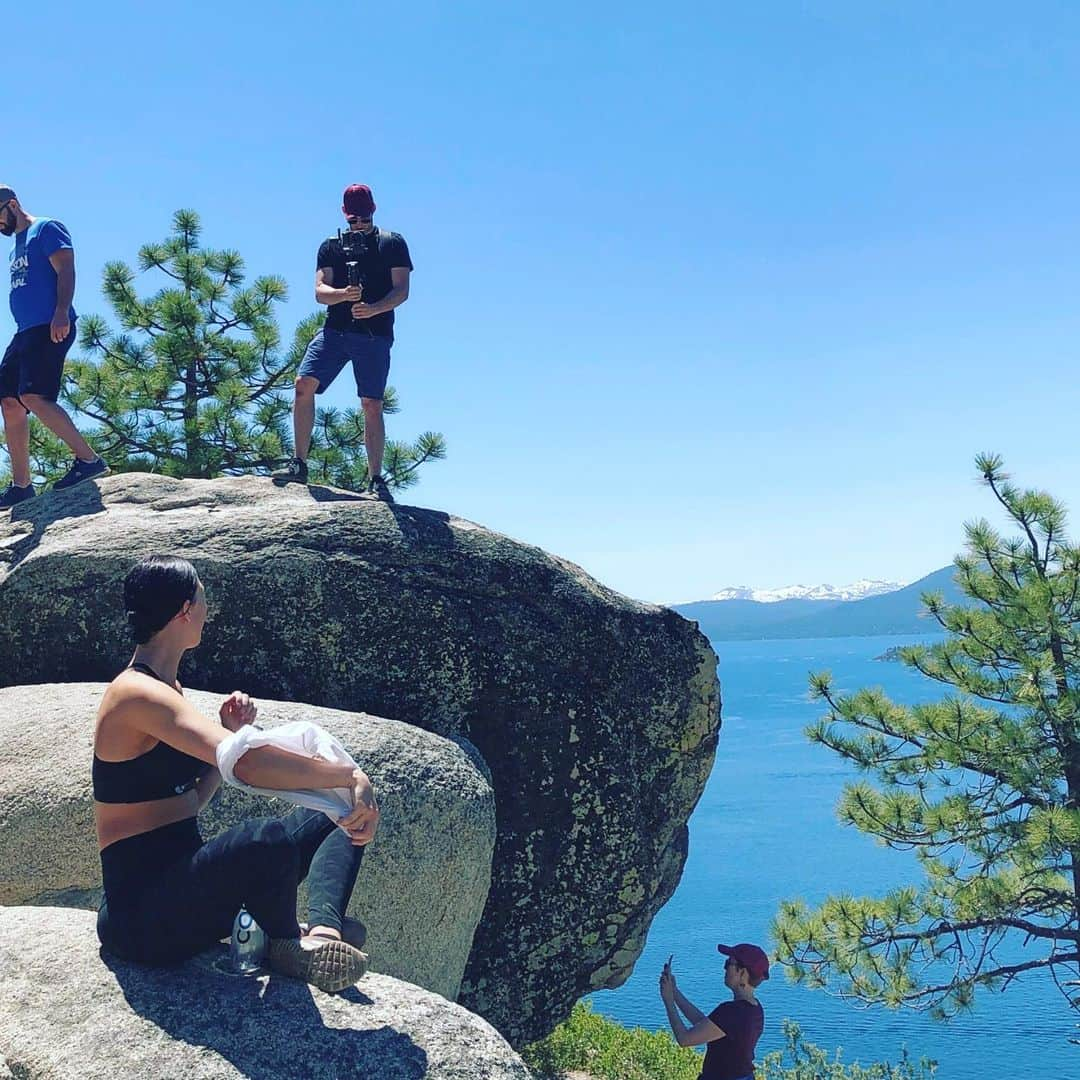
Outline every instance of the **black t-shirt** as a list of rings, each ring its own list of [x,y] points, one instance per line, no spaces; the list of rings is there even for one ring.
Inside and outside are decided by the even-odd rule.
[[[754,1071],[753,1058],[755,1046],[763,1030],[764,1012],[760,1004],[737,999],[718,1006],[708,1017],[716,1026],[725,1032],[725,1037],[708,1043],[700,1080],[737,1080],[752,1076]]]
[[[359,279],[363,286],[362,301],[373,303],[385,297],[392,289],[392,268],[413,268],[406,242],[401,235],[378,228],[367,234],[350,233],[348,239],[356,241],[348,258],[338,237],[328,238],[319,248],[316,269],[331,268],[334,288],[345,288],[349,283],[347,262],[355,260]],[[342,331],[363,333],[393,339],[394,311],[385,312],[367,319],[353,320],[350,302],[329,305],[325,325],[329,328]]]

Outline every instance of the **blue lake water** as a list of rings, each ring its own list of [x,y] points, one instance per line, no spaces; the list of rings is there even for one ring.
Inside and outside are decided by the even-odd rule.
[[[716,643],[724,704],[720,741],[713,773],[690,822],[690,853],[680,885],[656,919],[632,977],[620,988],[591,995],[593,1008],[625,1025],[667,1030],[666,1017],[656,989],[660,967],[671,952],[681,991],[704,1012],[728,998],[716,942],[755,941],[772,950],[767,930],[781,899],[799,897],[814,905],[830,893],[878,894],[904,882],[921,881],[914,857],[878,846],[873,839],[838,823],[834,809],[843,786],[856,772],[836,754],[805,739],[804,728],[825,710],[807,694],[807,672],[829,669],[839,690],[879,685],[899,703],[939,699],[942,689],[898,663],[875,661],[888,646],[929,639],[894,637]],[[1080,1079],[1080,1048],[1067,1041],[1080,1033],[1061,996],[1047,976],[1029,975],[1002,993],[982,993],[972,1012],[943,1024],[921,1013],[854,1006],[825,993],[794,986],[776,966],[759,993],[768,1018],[757,1056],[782,1046],[780,1022],[784,1016],[799,1021],[807,1040],[831,1049],[842,1046],[844,1061],[898,1060],[901,1048],[939,1061],[938,1076],[947,1080],[1037,1076],[1042,1080]]]

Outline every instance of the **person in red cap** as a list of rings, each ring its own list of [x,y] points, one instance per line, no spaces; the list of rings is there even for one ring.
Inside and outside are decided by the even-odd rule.
[[[277,481],[308,482],[307,460],[315,416],[315,397],[328,388],[346,364],[351,362],[364,416],[364,434],[369,476],[368,490],[382,501],[394,502],[381,468],[385,443],[383,401],[394,337],[394,310],[408,299],[412,264],[406,242],[400,234],[374,227],[372,219],[376,206],[369,186],[353,183],[344,192],[342,209],[349,226],[343,239],[331,238],[321,244],[316,260],[315,301],[328,307],[325,324],[308,345],[297,373],[293,415],[295,456],[285,469],[272,474]]]
[[[708,1045],[699,1080],[753,1080],[754,1071],[753,1054],[764,1025],[764,1010],[755,995],[755,988],[769,976],[769,962],[766,954],[757,944],[741,943],[733,946],[718,944],[718,951],[726,956],[724,983],[732,992],[733,1000],[719,1005],[707,1016],[694,1006],[679,990],[671,968],[672,958],[664,965],[659,982],[660,992],[674,1036],[680,1046]],[[680,1011],[689,1020],[690,1028],[683,1021]]]

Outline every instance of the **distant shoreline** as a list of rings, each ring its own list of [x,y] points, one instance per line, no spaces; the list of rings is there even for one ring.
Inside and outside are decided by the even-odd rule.
[[[890,662],[900,662],[902,659],[901,653],[904,646],[896,645],[891,647],[880,655],[874,658],[875,661]]]
[[[940,633],[940,625],[926,614],[925,596],[934,595],[947,605],[962,605],[967,601],[954,580],[955,568],[950,566],[941,569],[915,583],[893,592],[851,601],[834,601],[795,599],[767,603],[749,600],[704,601],[674,606],[673,610],[696,623],[711,641],[783,640],[892,636],[896,638]]]

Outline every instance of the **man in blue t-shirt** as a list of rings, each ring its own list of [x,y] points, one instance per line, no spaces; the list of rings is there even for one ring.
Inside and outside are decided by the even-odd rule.
[[[57,405],[65,358],[75,338],[76,314],[72,305],[75,282],[74,253],[70,236],[63,224],[54,219],[33,217],[24,212],[12,188],[0,184],[0,233],[16,238],[9,258],[11,275],[10,307],[18,330],[0,361],[0,399],[13,482],[0,496],[0,508],[9,508],[34,496],[29,457],[29,416],[31,412],[73,451],[75,459],[67,474],[52,485],[57,490],[108,472],[108,467],[85,441],[64,409]]]
[[[294,423],[294,458],[284,469],[271,474],[278,482],[308,482],[307,460],[315,417],[315,396],[324,393],[347,363],[351,363],[364,417],[364,436],[369,475],[368,490],[382,501],[394,502],[381,470],[385,441],[383,401],[394,337],[394,310],[408,299],[410,276],[413,266],[406,242],[400,234],[373,226],[375,203],[369,186],[355,183],[344,191],[342,210],[350,227],[341,240],[332,237],[321,244],[316,258],[315,299],[328,307],[326,321],[307,347],[295,380]]]

